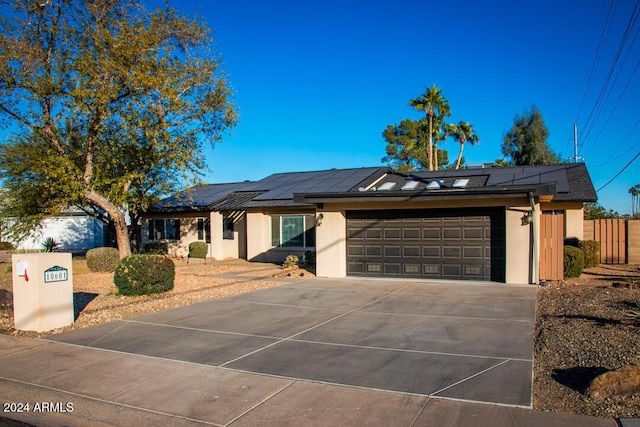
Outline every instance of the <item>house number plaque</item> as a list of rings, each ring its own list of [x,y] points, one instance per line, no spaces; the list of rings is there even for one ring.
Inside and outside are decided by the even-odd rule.
[[[58,266],[54,266],[44,271],[44,282],[46,283],[62,281],[68,281],[68,269]]]

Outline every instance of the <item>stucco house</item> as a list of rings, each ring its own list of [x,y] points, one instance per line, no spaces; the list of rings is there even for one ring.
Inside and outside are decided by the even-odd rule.
[[[203,240],[209,244],[209,255],[216,259],[234,258],[281,263],[289,252],[300,255],[309,250],[316,251],[317,276],[328,277],[355,276],[479,280],[524,284],[561,278],[564,238],[583,238],[583,203],[596,201],[596,194],[584,163],[558,165],[452,170],[403,174],[386,167],[363,168],[275,174],[254,182],[215,184],[193,188],[164,200],[153,206],[147,214],[143,234],[143,244],[152,241],[168,241],[172,255],[185,256],[189,242]]]
[[[81,253],[94,248],[104,246],[109,232],[103,222],[80,209],[76,207],[70,207],[59,215],[52,217],[43,219],[39,227],[17,244],[17,249],[22,250],[41,250],[44,242],[47,238],[52,238],[58,245],[59,250]],[[2,235],[2,239],[5,240],[7,236]]]

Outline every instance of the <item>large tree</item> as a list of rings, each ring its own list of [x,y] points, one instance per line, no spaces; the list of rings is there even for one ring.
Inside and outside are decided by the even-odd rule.
[[[399,172],[413,172],[427,170],[429,166],[427,152],[425,148],[428,140],[428,123],[424,120],[417,120],[406,119],[395,125],[388,125],[382,134],[383,137],[387,143],[386,148],[386,156],[380,159]],[[446,167],[448,163],[448,153],[445,149],[436,149],[433,156],[437,158],[438,167]],[[436,134],[436,139],[440,139],[440,135]]]
[[[463,155],[464,144],[467,143],[474,145],[479,142],[479,138],[474,129],[472,123],[461,121],[457,124],[449,124],[445,125],[445,130],[448,136],[452,137],[455,141],[459,142],[460,146],[455,169],[459,169],[463,159],[462,155]]]
[[[204,24],[181,16],[168,7],[149,12],[130,0],[15,0],[3,6],[0,39],[0,112],[13,135],[0,145],[0,173],[9,194],[7,209],[11,215],[28,223],[59,212],[70,205],[94,206],[107,213],[115,225],[117,242],[122,257],[131,253],[125,217],[126,209],[143,209],[150,201],[146,196],[184,184],[186,179],[195,178],[204,165],[203,144],[216,142],[236,121],[235,109],[230,100],[229,86],[220,68],[220,58],[212,49],[210,32]]]
[[[520,116],[515,116],[513,126],[504,136],[502,148],[503,155],[511,159],[511,163],[515,165],[543,165],[556,164],[560,163],[558,156],[552,151],[548,145],[547,140],[549,133],[539,110],[534,106],[531,110]]]
[[[452,114],[451,113],[448,101],[442,94],[441,90],[434,85],[430,88],[426,88],[425,93],[409,101],[409,105],[414,107],[416,110],[426,112],[429,126],[427,153],[429,164],[429,171],[437,169],[439,163],[435,157],[437,155],[437,148],[434,149],[434,138],[436,134],[443,133],[439,131],[444,124],[444,119]]]

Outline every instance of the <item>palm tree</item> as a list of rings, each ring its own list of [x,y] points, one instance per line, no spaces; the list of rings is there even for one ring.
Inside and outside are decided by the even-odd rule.
[[[632,197],[632,217],[635,217],[639,212],[640,214],[640,184],[637,184],[633,186],[628,190]]]
[[[427,149],[427,155],[429,159],[429,170],[431,171],[438,167],[436,162],[434,166],[433,146],[434,124],[434,118],[440,119],[440,123],[443,123],[442,119],[451,115],[448,101],[443,96],[439,88],[437,88],[434,83],[431,89],[427,88],[425,93],[416,98],[409,101],[409,105],[414,107],[417,111],[426,111],[429,121],[429,143]]]
[[[472,123],[461,121],[457,124],[445,124],[445,131],[447,136],[451,136],[454,140],[460,143],[460,147],[455,170],[459,169],[462,160],[462,156],[465,142],[474,145],[479,142],[479,138],[474,129]]]

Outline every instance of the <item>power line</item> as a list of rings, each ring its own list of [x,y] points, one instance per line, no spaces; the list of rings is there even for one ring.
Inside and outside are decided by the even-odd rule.
[[[640,67],[640,62],[639,60],[635,68],[617,100],[611,111],[605,121],[600,131],[593,141],[592,145],[589,148],[586,153],[583,153],[584,157],[589,153],[595,144],[603,133],[607,126],[610,120],[620,103],[626,93],[626,92],[633,80],[633,78]]]
[[[598,189],[595,191],[598,192],[607,186],[612,182],[621,174],[639,157],[640,157],[640,151],[613,177],[606,183]]]
[[[608,96],[609,85],[616,69],[618,70],[618,74],[616,74],[616,81],[621,69],[618,68],[618,64],[633,28],[638,18],[640,11],[640,0],[637,1],[633,11],[618,47],[615,57],[592,109],[583,127],[585,135],[582,145],[583,146],[595,124],[597,121],[605,101]],[[623,61],[624,62],[628,56],[628,53]]]
[[[582,111],[587,95],[590,90],[591,85],[595,69],[600,53],[609,25],[609,21],[614,4],[614,0],[611,0],[609,6],[605,23],[603,27],[598,46],[590,72],[585,89],[575,121],[578,122],[578,119]]]

